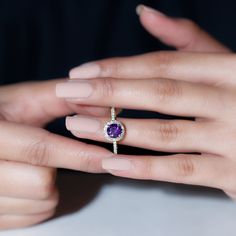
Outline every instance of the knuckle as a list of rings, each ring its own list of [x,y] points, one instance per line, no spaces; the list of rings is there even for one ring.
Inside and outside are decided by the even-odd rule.
[[[49,150],[47,141],[48,137],[50,134],[49,132],[45,131],[41,136],[37,138],[37,140],[32,141],[24,150],[23,156],[25,156],[26,160],[26,162],[32,165],[41,166],[47,166],[49,162],[50,152]]]
[[[120,61],[119,63],[120,59],[121,58],[117,57],[110,60],[106,60],[99,62],[98,63],[101,70],[101,75],[104,77],[106,77],[119,76],[122,69],[122,67]]]
[[[162,51],[161,51],[154,54],[153,55],[153,60],[155,65],[157,65],[156,68],[156,74],[160,77],[168,78],[168,76],[171,72],[173,68],[174,65],[178,59],[178,54],[174,52]]]
[[[160,125],[159,124],[158,132],[156,132],[156,135],[158,135],[158,138],[162,140],[163,142],[167,142],[167,143],[175,141],[178,139],[180,131],[178,126],[173,122],[169,121],[162,121]]]
[[[176,178],[179,179],[193,176],[195,172],[195,166],[193,160],[188,156],[187,156],[182,155],[177,158],[176,159],[175,166],[176,174]]]
[[[109,78],[104,78],[101,84],[101,93],[102,97],[107,98],[107,97],[109,98],[113,96],[114,92],[114,84],[113,79]]]
[[[86,171],[92,171],[96,169],[95,166],[96,161],[95,161],[93,157],[89,156],[88,154],[80,154],[81,157],[81,155],[84,157],[80,160],[84,160],[82,161],[80,166],[81,170]]]
[[[146,158],[147,159],[143,159],[141,162],[137,162],[136,165],[141,164],[139,165],[141,166],[136,168],[140,170],[140,173],[138,173],[138,177],[139,176],[141,175],[143,179],[153,179],[154,177],[153,168],[153,164],[152,159]]]
[[[51,197],[55,191],[55,183],[56,173],[56,169],[50,168],[45,168],[40,174],[37,187],[38,193],[38,198],[42,200],[45,200]]]
[[[90,149],[89,144],[83,143],[83,148],[82,148],[77,152],[73,155],[73,158],[78,161],[77,162],[76,166],[78,167],[75,169],[82,171],[92,172],[96,172],[96,173],[101,170],[101,159],[96,157],[98,157],[95,153],[88,150]]]
[[[158,104],[163,103],[165,103],[171,101],[169,100],[174,98],[175,99],[181,97],[182,93],[182,90],[179,82],[177,81],[166,79],[155,79],[157,80],[153,80],[153,85],[152,87],[154,91],[154,95],[155,99],[154,98],[155,104],[157,99]]]

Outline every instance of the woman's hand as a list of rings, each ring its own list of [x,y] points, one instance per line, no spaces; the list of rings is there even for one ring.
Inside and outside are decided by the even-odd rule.
[[[103,161],[103,168],[113,175],[131,178],[157,180],[214,187],[222,189],[232,197],[236,196],[236,96],[236,55],[232,53],[225,47],[216,41],[192,23],[185,20],[176,20],[154,12],[150,9],[142,8],[139,12],[143,25],[163,41],[175,46],[185,52],[158,52],[125,58],[115,58],[95,62],[73,69],[70,74],[73,79],[56,87],[58,96],[66,98],[68,102],[76,104],[147,110],[181,116],[196,117],[195,121],[183,120],[135,119],[120,119],[126,127],[126,135],[121,143],[128,145],[159,151],[174,152],[180,153],[168,156],[143,156],[117,155]],[[105,141],[103,134],[103,126],[111,117],[76,116],[67,118],[67,127],[76,137]],[[161,27],[153,28],[154,22]],[[200,153],[201,155],[187,154],[194,152]],[[174,31],[183,34],[174,35]],[[207,50],[211,53],[199,53]]]
[[[67,115],[76,112],[87,114],[92,114],[97,116],[106,114],[107,108],[95,108],[84,106],[69,105],[55,96],[55,86],[60,80],[51,80],[53,81],[24,83],[0,87],[0,190],[0,230],[14,228],[23,227],[35,224],[45,220],[52,216],[58,203],[58,193],[55,185],[56,169],[58,167],[98,173],[103,172],[101,165],[101,159],[111,154],[102,148],[89,145],[67,138],[54,134],[50,133],[42,128],[46,123],[58,117]]]

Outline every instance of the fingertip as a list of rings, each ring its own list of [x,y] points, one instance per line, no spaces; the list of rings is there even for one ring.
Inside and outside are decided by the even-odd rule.
[[[143,9],[144,5],[140,4],[138,5],[137,5],[135,10],[137,15],[140,16]]]
[[[144,28],[151,34],[162,42],[170,46],[172,46],[178,48],[183,46],[181,45],[185,45],[186,39],[186,35],[183,35],[187,32],[184,32],[184,28],[179,20],[180,19],[173,18],[166,15],[161,12],[151,8],[145,6],[138,9],[140,16],[140,21]]]
[[[163,13],[158,10],[152,8],[142,4],[141,4],[136,7],[136,11],[137,15],[141,16],[143,13],[147,13],[154,14],[156,16],[165,16]]]
[[[164,35],[167,29],[168,31],[168,27],[172,26],[173,25],[169,23],[173,22],[169,20],[172,19],[161,12],[155,9],[148,7],[144,5],[139,5],[138,7],[137,5],[136,11],[140,18],[140,21],[144,28],[150,33],[154,36],[158,38],[162,37],[163,33]]]
[[[76,117],[72,116],[67,116],[65,119],[65,125],[67,130],[70,131],[71,131],[72,127],[71,129],[71,123],[74,122],[74,121]]]

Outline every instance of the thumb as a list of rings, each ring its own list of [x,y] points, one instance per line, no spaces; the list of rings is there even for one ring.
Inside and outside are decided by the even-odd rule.
[[[187,51],[204,52],[230,52],[230,49],[229,49],[215,39],[193,22],[191,20],[179,18],[179,19],[169,17],[160,12],[149,7],[143,5],[139,5],[136,10],[141,22],[145,29],[157,38],[162,42],[179,50]]]

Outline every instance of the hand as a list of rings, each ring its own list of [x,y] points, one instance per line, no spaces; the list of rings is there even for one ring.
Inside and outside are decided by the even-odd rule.
[[[98,61],[73,69],[70,74],[73,79],[69,82],[58,85],[58,96],[64,97],[71,103],[87,105],[149,110],[173,115],[195,117],[195,121],[179,120],[135,119],[120,119],[126,127],[127,132],[125,137],[121,143],[128,145],[145,148],[153,150],[180,153],[175,155],[165,156],[142,156],[119,155],[103,160],[103,168],[113,175],[139,179],[148,179],[214,187],[223,190],[232,197],[236,197],[236,151],[235,146],[236,134],[236,111],[235,107],[236,97],[236,56],[223,46],[193,24],[185,20],[176,20],[154,12],[150,9],[142,8],[139,12],[143,24],[154,34],[162,40],[178,47],[183,51],[193,51],[191,52],[158,52],[125,58],[116,58]],[[109,117],[100,118],[88,116],[67,117],[67,127],[77,137],[103,141],[102,128]],[[72,86],[77,93],[67,93]],[[199,53],[208,49],[211,53]],[[172,32],[183,32],[177,36]],[[188,154],[194,152],[200,153],[200,155]],[[155,23],[158,27],[150,29]],[[164,32],[168,30],[168,34]]]
[[[41,127],[57,117],[63,116],[77,112],[85,114],[92,114],[97,116],[106,114],[107,108],[94,108],[85,106],[69,105],[55,96],[55,86],[60,80],[53,80],[46,82],[35,82],[18,84],[0,87],[0,190],[0,230],[12,228],[24,227],[38,223],[47,219],[53,215],[58,202],[58,193],[55,185],[56,169],[58,167],[98,173],[103,172],[101,165],[101,159],[110,153],[102,148],[89,145],[57,135],[50,133]]]

